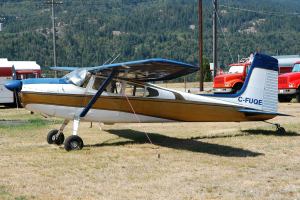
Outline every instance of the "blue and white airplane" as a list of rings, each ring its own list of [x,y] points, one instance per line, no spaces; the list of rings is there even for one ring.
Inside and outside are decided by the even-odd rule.
[[[197,71],[198,67],[177,61],[162,59],[152,59],[106,65],[88,68],[79,68],[61,78],[53,78],[18,80],[9,81],[5,87],[18,93],[24,107],[30,111],[42,113],[44,115],[59,117],[65,119],[61,127],[48,132],[47,140],[49,144],[63,145],[67,151],[84,148],[83,141],[78,135],[78,128],[81,121],[101,122],[105,123],[168,122],[231,122],[254,121],[265,121],[282,114],[277,113],[278,98],[277,94],[278,70],[278,61],[270,56],[256,53],[242,89],[237,94],[217,95],[199,95],[187,93],[157,86],[148,82],[173,79]],[[69,121],[73,121],[73,133],[65,141],[63,131]],[[284,128],[277,125],[279,131],[284,132]]]

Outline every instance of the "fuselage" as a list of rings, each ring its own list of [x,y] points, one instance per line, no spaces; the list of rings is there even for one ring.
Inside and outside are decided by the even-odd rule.
[[[82,120],[109,123],[152,122],[173,122],[177,121],[188,122],[231,122],[268,120],[276,116],[268,114],[245,114],[239,110],[246,108],[236,103],[230,102],[223,98],[210,97],[176,91],[146,83],[133,82],[114,80],[103,94],[97,100],[92,108]],[[65,82],[59,79],[37,83],[28,81],[23,83],[22,89],[20,93],[21,100],[25,108],[31,111],[42,113],[49,116],[53,116],[71,120],[81,112],[97,91],[99,84],[103,79],[94,75],[83,83],[77,84],[69,82]]]

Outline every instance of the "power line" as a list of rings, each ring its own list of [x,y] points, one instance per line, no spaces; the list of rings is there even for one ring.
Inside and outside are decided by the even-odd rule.
[[[217,17],[219,24],[221,28],[222,33],[225,41],[225,43],[228,49],[231,59],[232,63],[234,63],[234,61],[231,51],[228,40],[227,39],[224,31],[223,28],[220,17],[217,11]]]

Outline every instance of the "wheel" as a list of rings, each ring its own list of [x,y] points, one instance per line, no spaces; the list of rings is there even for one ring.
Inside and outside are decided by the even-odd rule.
[[[64,141],[65,138],[63,133],[61,133],[56,137],[55,144],[57,145],[61,145],[65,142]]]
[[[59,145],[63,144],[64,141],[64,137],[65,138],[63,133],[61,133],[58,135],[57,135],[59,131],[56,129],[54,129],[50,131],[47,136],[47,140],[48,144],[55,144]]]
[[[84,146],[83,141],[79,136],[76,135],[72,135],[70,136],[65,140],[64,145],[65,150],[69,151],[74,150],[81,150],[83,147]]]
[[[243,83],[238,83],[234,85],[232,89],[232,93],[235,94],[233,93],[238,93],[241,89],[243,85]]]
[[[296,102],[299,103],[300,103],[300,93],[297,93],[296,96]]]
[[[288,96],[286,96],[278,95],[278,101],[281,102],[290,102],[292,98]]]
[[[286,130],[282,127],[278,127],[280,128],[277,128],[277,132],[279,135],[283,135],[286,134]]]
[[[48,144],[54,144],[56,140],[56,135],[58,132],[58,130],[56,129],[54,129],[50,131],[47,136],[47,140]]]

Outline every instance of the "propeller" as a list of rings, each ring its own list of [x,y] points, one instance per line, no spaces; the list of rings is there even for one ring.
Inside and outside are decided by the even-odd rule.
[[[13,80],[17,80],[17,75],[16,70],[14,65],[12,65],[12,76]]]
[[[6,83],[5,86],[6,88],[14,93],[14,101],[17,107],[18,108],[21,104],[21,102],[19,96],[19,92],[21,91],[22,87],[22,82],[21,80],[17,80],[17,75],[16,70],[14,64],[12,67],[12,80]]]

